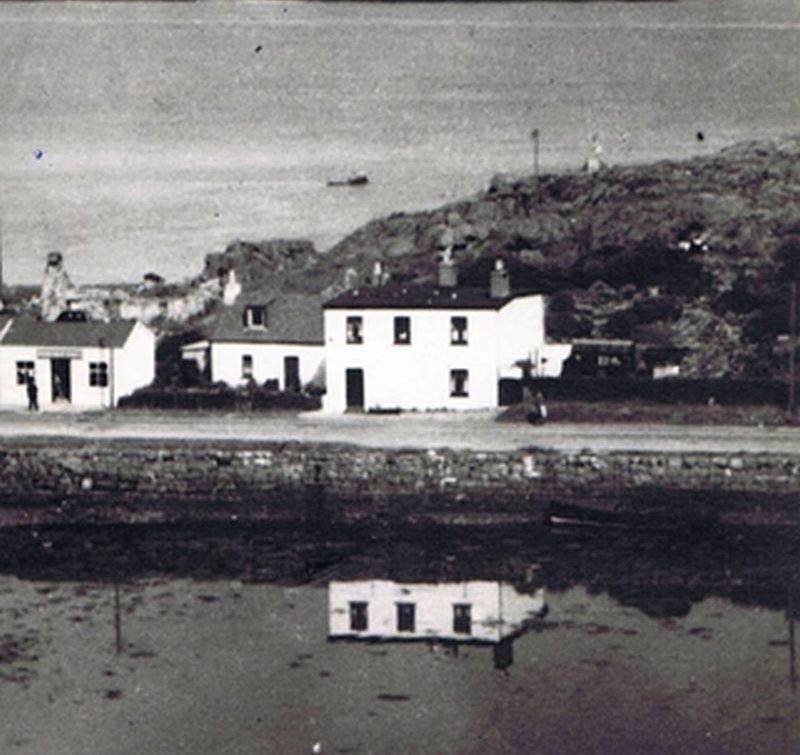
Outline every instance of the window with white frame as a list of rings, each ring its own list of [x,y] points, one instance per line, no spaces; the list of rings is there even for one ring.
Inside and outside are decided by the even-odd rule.
[[[453,604],[453,632],[461,634],[471,634],[471,604]]]
[[[247,305],[244,310],[243,319],[243,324],[245,328],[256,329],[265,329],[267,326],[267,309],[266,305]]]
[[[24,385],[28,383],[29,378],[35,377],[35,365],[33,361],[16,361],[16,381],[18,385]]]
[[[468,342],[467,336],[468,332],[468,324],[467,317],[463,316],[453,316],[451,319],[451,344],[456,345],[466,345]]]
[[[244,354],[241,359],[241,377],[246,380],[253,377],[253,359],[252,355]]]
[[[450,371],[450,397],[467,397],[469,394],[469,374],[467,369],[454,369]]]
[[[394,344],[406,345],[411,343],[411,322],[409,316],[398,316],[394,318]]]
[[[346,320],[346,342],[349,344],[359,344],[363,343],[363,318],[360,316],[348,316]]]
[[[108,387],[108,364],[105,362],[89,362],[89,385],[93,387]]]
[[[414,603],[402,602],[396,603],[397,619],[397,632],[415,632],[415,612],[416,607]]]
[[[355,601],[349,603],[350,619],[350,627],[351,631],[366,631],[368,627],[368,602]]]

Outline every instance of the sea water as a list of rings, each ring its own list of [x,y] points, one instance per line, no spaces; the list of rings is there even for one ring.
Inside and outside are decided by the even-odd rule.
[[[541,171],[580,167],[598,143],[608,163],[628,163],[705,154],[739,140],[779,136],[795,130],[800,114],[796,85],[800,44],[795,3],[791,2],[687,2],[597,3],[386,4],[237,2],[184,4],[3,4],[0,8],[0,60],[5,75],[0,106],[0,200],[4,279],[11,283],[39,281],[46,251],[59,248],[77,282],[135,280],[150,270],[176,280],[200,272],[205,252],[223,249],[233,238],[310,237],[322,251],[368,220],[388,213],[437,206],[485,188],[494,173],[524,174],[533,172],[533,129],[538,130]],[[359,171],[369,174],[368,186],[328,188],[326,182]]]

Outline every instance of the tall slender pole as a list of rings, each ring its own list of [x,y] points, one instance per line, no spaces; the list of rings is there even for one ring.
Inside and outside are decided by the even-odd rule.
[[[110,345],[109,350],[109,362],[108,379],[110,406],[112,410],[115,406],[115,374],[114,353],[114,349],[113,345]]]
[[[533,157],[534,177],[538,179],[539,171],[539,128],[532,130],[531,136],[533,143]]]
[[[123,644],[122,627],[122,618],[120,592],[120,588],[119,583],[114,583],[114,615],[115,637],[115,642],[116,654],[121,654],[124,648]]]
[[[788,415],[790,420],[794,419],[796,404],[796,358],[797,336],[797,281],[793,280],[790,285],[790,337],[789,360],[789,380]]]
[[[797,689],[796,655],[795,640],[794,599],[794,582],[792,581],[789,587],[788,613],[789,631],[789,676],[790,686],[793,692]]]
[[[2,309],[3,304],[2,300],[3,286],[3,232],[2,217],[2,213],[0,210],[0,309]]]

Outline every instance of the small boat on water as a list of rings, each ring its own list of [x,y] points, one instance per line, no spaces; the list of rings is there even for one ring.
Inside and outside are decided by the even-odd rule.
[[[369,182],[368,176],[362,172],[358,172],[344,178],[329,179],[327,182],[328,187],[343,186],[362,186],[368,184]]]

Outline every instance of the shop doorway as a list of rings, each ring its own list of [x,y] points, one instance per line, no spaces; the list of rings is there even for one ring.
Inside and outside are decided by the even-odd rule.
[[[71,379],[70,360],[66,358],[51,358],[51,377],[52,399],[52,403],[63,402],[71,403]]]

